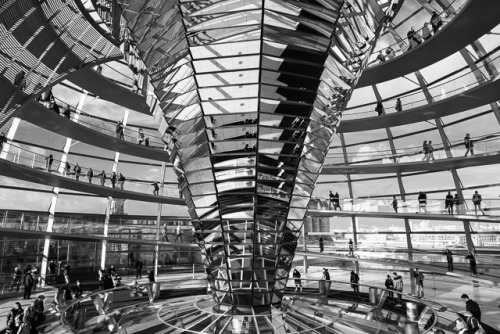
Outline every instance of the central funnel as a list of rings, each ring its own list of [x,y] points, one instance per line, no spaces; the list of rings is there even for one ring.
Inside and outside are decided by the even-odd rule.
[[[238,310],[266,311],[272,305],[280,305],[310,198],[348,98],[365,65],[381,29],[374,12],[383,19],[384,15],[376,2],[359,0],[277,1],[264,0],[194,1],[118,0],[130,32],[130,40],[137,44],[138,55],[145,63],[157,98],[148,96],[152,111],[166,142],[196,231],[212,293],[220,308],[233,307]]]

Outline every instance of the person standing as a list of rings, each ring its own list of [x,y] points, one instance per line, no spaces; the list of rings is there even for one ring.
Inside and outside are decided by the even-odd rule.
[[[420,297],[424,297],[423,283],[425,276],[422,272],[419,271],[419,268],[416,268],[414,274],[415,282],[417,289],[417,297],[422,298]]]
[[[453,199],[453,203],[455,207],[456,212],[457,214],[461,214],[460,199],[458,195],[459,194],[455,194],[455,195]]]
[[[396,214],[397,212],[398,214],[398,202],[395,195],[394,197],[393,195],[393,202],[392,200],[391,204]]]
[[[431,23],[433,30],[434,34],[436,34],[438,30],[439,30],[443,23],[441,18],[439,14],[436,13],[436,11],[433,11],[431,17]]]
[[[419,39],[414,27],[410,27],[412,28],[408,31],[407,36],[409,42],[409,46],[408,50],[410,50],[415,47],[419,45],[421,43],[420,39]]]
[[[64,176],[69,177],[69,176],[71,169],[71,165],[66,161],[64,166],[63,175]]]
[[[475,256],[471,253],[473,252],[469,252],[469,255],[465,256],[466,259],[469,259],[470,265],[470,269],[471,273],[475,276],[477,276],[477,272],[476,268],[477,262],[476,264]]]
[[[354,293],[358,294],[359,292],[359,284],[358,286],[359,280],[359,276],[353,271],[351,271],[350,278],[351,288],[352,288]]]
[[[324,241],[322,237],[320,237],[319,242],[319,246],[320,252],[321,254],[324,250]]]
[[[444,252],[444,254],[446,257],[448,265],[448,271],[453,272],[453,253],[448,249],[447,248]]]
[[[402,103],[400,98],[397,98],[395,108],[396,112],[401,112],[402,110]]]
[[[422,210],[425,213],[427,213],[426,205],[427,203],[427,198],[426,194],[421,191],[420,192],[418,197],[419,207],[419,214]]]
[[[45,158],[46,162],[46,171],[50,173],[51,173],[51,170],[54,159],[52,154],[49,155],[49,156]]]
[[[331,190],[329,193],[330,202],[330,206],[329,209],[332,210],[335,206],[334,204],[335,200],[335,196],[332,192]]]
[[[99,174],[101,185],[101,186],[105,186],[106,176],[106,174],[104,170]]]
[[[80,175],[81,171],[81,168],[78,163],[76,163],[73,169],[73,170],[75,174],[75,178],[78,182],[79,180]]]
[[[20,287],[22,276],[22,272],[19,266],[16,266],[14,270],[13,279],[11,286],[9,291],[12,291],[14,286],[15,284],[17,293],[20,289]]]
[[[422,37],[424,41],[425,41],[431,37],[431,30],[429,26],[430,24],[429,22],[425,22],[423,26],[421,32],[422,30]]]
[[[348,245],[349,247],[349,251],[348,256],[354,257],[354,244],[352,240],[353,239],[349,239]]]
[[[390,290],[394,290],[394,282],[389,274],[387,277],[385,281],[385,285],[386,289]],[[392,302],[394,295],[395,294],[391,291],[388,291],[388,297]]]
[[[433,146],[432,145],[432,141],[429,141],[427,145],[428,155],[428,160],[430,161],[432,158],[432,161],[435,161],[435,158],[433,154],[434,150]]]
[[[486,215],[481,207],[482,198],[480,194],[479,195],[477,189],[473,195],[472,199],[474,206],[475,211],[475,215],[477,215],[477,209],[479,208],[483,215]]]
[[[142,269],[144,264],[140,258],[139,258],[136,263],[135,265],[136,273],[136,279],[138,278],[142,278]]]
[[[402,297],[403,285],[403,281],[402,276],[398,275],[397,272],[393,272],[393,276],[394,288],[397,292],[398,298],[398,304],[395,306],[402,306]]]
[[[56,272],[57,267],[53,260],[52,259],[48,265],[49,273],[49,277],[46,281],[55,282],[55,278]]]
[[[112,172],[111,179],[110,177],[112,188],[115,188],[117,179],[117,176],[115,172]]]
[[[330,289],[331,283],[330,279],[330,275],[327,268],[323,268],[323,273],[322,280],[324,281],[325,289],[325,295],[328,295],[328,293]]]
[[[336,212],[338,207],[339,211],[343,210],[342,209],[340,205],[340,198],[338,192],[336,192],[334,196],[334,209]]]
[[[463,294],[462,293],[461,298],[465,303],[466,307],[466,311],[470,312],[474,318],[481,322],[481,311],[479,306],[478,303],[471,299],[469,297],[467,294]]]
[[[30,299],[31,295],[31,292],[33,288],[34,282],[34,280],[30,270],[26,273],[23,281],[24,285],[24,294],[23,299]]]
[[[381,116],[383,113],[383,105],[381,101],[378,101],[376,105],[375,110],[377,112],[378,116]]]
[[[150,269],[147,270],[148,276],[148,280],[150,283],[154,283],[155,281],[154,270]]]
[[[429,159],[428,151],[428,147],[427,140],[424,140],[423,144],[422,145],[422,151],[424,155],[424,158],[423,156],[422,161],[428,161]]]
[[[453,207],[454,203],[453,196],[450,191],[448,193],[445,198],[445,210],[446,210],[448,214],[452,215],[453,213]]]
[[[1,132],[0,135],[0,152],[3,148],[3,144],[8,141],[6,137],[5,132]]]
[[[126,180],[126,179],[122,173],[119,173],[118,181],[120,185],[120,189],[123,190],[124,188],[124,183]]]
[[[87,173],[87,178],[90,184],[92,184],[92,179],[94,175],[92,168],[90,168]]]
[[[474,154],[474,146],[473,142],[470,137],[470,135],[468,132],[464,138],[464,145],[466,149],[465,156],[467,156],[470,151],[471,156],[475,155]]]
[[[22,323],[23,319],[24,311],[21,306],[20,302],[16,302],[14,306],[9,312],[7,316],[6,323],[6,333],[15,334],[17,334]]]
[[[298,291],[299,288],[301,293],[302,291],[301,279],[301,275],[300,272],[296,269],[294,269],[293,275],[295,286],[295,291]]]

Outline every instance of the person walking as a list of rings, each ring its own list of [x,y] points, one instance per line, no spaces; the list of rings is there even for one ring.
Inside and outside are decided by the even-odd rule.
[[[432,161],[435,161],[435,158],[433,153],[434,151],[434,149],[432,145],[432,141],[429,141],[427,145],[428,155],[428,160],[429,162],[432,158]]]
[[[176,228],[176,236],[173,242],[175,242],[180,238],[181,243],[182,241],[182,236],[181,223],[179,222]]]
[[[475,215],[477,215],[477,211],[478,207],[479,209],[482,213],[482,215],[486,215],[481,207],[482,198],[480,194],[479,195],[477,189],[473,195],[472,199],[474,206],[475,211]]]
[[[135,265],[136,273],[136,279],[138,278],[142,278],[142,269],[144,264],[140,258],[139,258],[136,263]]]
[[[78,182],[79,180],[80,175],[81,171],[81,168],[78,163],[76,163],[73,169],[73,170],[75,174],[75,178]]]
[[[386,289],[390,290],[394,290],[394,282],[390,275],[387,275],[387,277],[385,281],[385,285]],[[395,294],[391,291],[388,291],[388,297],[392,302]]]
[[[402,103],[400,98],[397,98],[395,108],[396,112],[401,112],[402,110]]]
[[[470,151],[471,156],[475,155],[474,154],[474,146],[473,142],[470,137],[470,135],[468,132],[464,138],[464,145],[466,149],[465,156],[467,156]]]
[[[394,197],[393,195],[393,202],[392,200],[391,204],[396,214],[397,212],[398,214],[398,202],[395,195]]]
[[[461,202],[459,197],[456,193],[453,199],[453,203],[455,207],[456,212],[457,214],[461,214],[462,212],[461,213],[461,208],[460,206]]]
[[[446,249],[443,254],[444,255],[445,255],[447,260],[448,266],[448,271],[453,272],[453,253],[448,249]]]
[[[33,276],[32,275],[31,270],[26,273],[23,281],[24,285],[24,294],[23,299],[30,299],[31,295],[31,292],[33,288],[34,282]]]
[[[419,268],[416,268],[414,274],[415,282],[417,289],[417,297],[420,298],[424,297],[423,283],[425,276],[422,272],[419,271]]]
[[[427,202],[427,198],[426,194],[421,191],[420,192],[418,197],[419,207],[419,214],[422,210],[424,213],[428,213],[426,207]]]
[[[87,173],[87,177],[89,184],[92,184],[92,179],[94,175],[93,169],[91,168],[90,168]]]
[[[161,241],[165,240],[166,241],[168,242],[169,241],[168,238],[168,230],[166,222],[165,224],[164,222],[162,234],[162,238]]]
[[[45,158],[46,162],[46,171],[50,173],[51,173],[52,166],[54,159],[52,154],[49,155],[49,156]]]
[[[116,138],[120,140],[124,140],[124,127],[121,121],[118,121],[116,125]]]
[[[354,293],[358,294],[359,292],[359,284],[358,286],[359,280],[359,276],[353,271],[351,271],[350,278],[351,288],[352,288]]]
[[[445,212],[446,210],[448,214],[452,215],[453,213],[453,204],[454,206],[453,196],[450,191],[449,191],[445,198]]]
[[[320,237],[319,240],[319,246],[320,252],[321,254],[324,250],[324,241],[322,237]]]
[[[340,205],[340,198],[338,192],[336,192],[334,196],[334,209],[336,212],[338,207],[339,211],[343,210],[342,209]]]
[[[402,306],[402,297],[403,285],[403,281],[402,276],[398,275],[397,272],[393,272],[393,276],[394,288],[397,292],[398,298],[398,304],[395,306]]]
[[[348,256],[354,257],[354,244],[352,240],[353,239],[349,239],[348,245],[349,247],[349,251]]]
[[[137,142],[140,146],[144,140],[145,136],[142,128],[139,128],[138,134],[137,137]]]
[[[293,275],[295,286],[295,290],[293,291],[298,291],[299,288],[301,293],[302,291],[301,279],[301,275],[300,272],[296,269],[294,269]]]
[[[423,156],[422,161],[428,161],[429,159],[429,157],[428,152],[429,154],[427,140],[424,140],[423,144],[422,145],[422,151],[424,155],[424,158]]]
[[[158,196],[159,194],[159,188],[160,190],[158,182],[155,182],[150,185],[152,185],[154,189],[153,191],[153,195]]]
[[[475,276],[477,276],[477,274],[476,265],[477,265],[475,257],[472,253],[473,252],[469,252],[469,253],[465,258],[469,260],[470,264],[470,269],[471,273]]]
[[[466,310],[467,311],[471,313],[474,318],[481,322],[481,311],[479,306],[478,303],[471,299],[469,297],[467,294],[461,294],[461,299],[465,302]]]
[[[17,334],[22,323],[24,314],[24,310],[22,308],[20,303],[16,302],[13,307],[9,312],[7,316],[6,323],[6,333],[9,334]]]
[[[12,291],[15,284],[16,288],[16,291],[19,292],[21,283],[22,275],[23,274],[20,268],[20,266],[16,266],[14,270],[13,279],[9,291]]]

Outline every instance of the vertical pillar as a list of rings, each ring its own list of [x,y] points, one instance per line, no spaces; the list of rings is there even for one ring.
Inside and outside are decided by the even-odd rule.
[[[6,141],[4,144],[0,154],[0,158],[2,159],[6,159],[10,149],[12,141],[13,141],[21,120],[19,119],[20,118],[14,117],[11,125],[6,135]]]
[[[108,232],[111,213],[111,210],[114,206],[114,201],[115,201],[112,197],[108,197],[108,205],[107,205],[105,218],[103,230],[103,237],[108,237]],[[103,239],[101,242],[101,259],[100,264],[103,269],[106,265],[106,258],[107,244],[107,240]],[[116,173],[119,160],[120,154],[119,152],[115,152],[114,161],[112,171]],[[127,124],[129,114],[129,110],[125,108],[125,111],[122,122],[124,128]]]
[[[305,221],[303,224],[303,229],[302,234],[304,246],[304,252],[307,252],[307,225]],[[304,273],[307,273],[308,267],[308,260],[306,255],[304,255],[303,258]]]
[[[349,165],[348,157],[347,154],[345,141],[343,133],[338,133],[339,137],[341,141],[341,144],[343,155],[345,165]],[[357,237],[357,219],[353,214],[351,217],[351,222],[353,234],[353,242],[356,246],[358,242]],[[350,174],[348,174],[350,173],[346,174],[347,179],[347,183],[349,192],[349,196],[353,202],[352,202],[354,205],[354,196],[352,188],[352,184]],[[359,268],[357,260],[355,263],[358,274],[359,272]]]
[[[160,241],[161,218],[162,212],[162,204],[158,203],[157,221],[156,238],[157,242],[159,239]],[[155,247],[154,260],[154,274],[156,278],[158,274],[158,268],[159,256],[160,246],[158,243]],[[164,183],[166,168],[166,162],[162,162],[161,179],[160,184],[160,188],[161,194],[163,197]]]
[[[57,202],[60,189],[59,187],[54,187],[52,190],[52,197],[48,212],[49,213],[48,224],[47,222],[46,232],[53,232],[54,218],[56,210]],[[47,268],[49,252],[50,244],[50,236],[45,236],[43,252],[41,268],[41,274],[42,286],[45,286],[45,280],[47,272]],[[65,145],[63,149],[63,154],[61,158],[61,163],[58,169],[58,173],[62,174],[65,166],[64,165],[67,160],[68,155],[71,145],[72,139],[67,137]],[[81,112],[80,112],[84,105],[88,93],[85,91],[83,91],[78,104],[76,110],[73,120],[77,123]]]

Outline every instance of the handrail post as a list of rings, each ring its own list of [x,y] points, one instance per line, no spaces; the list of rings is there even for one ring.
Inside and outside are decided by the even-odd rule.
[[[35,162],[36,153],[33,153],[33,157],[32,161],[31,168],[34,168]]]

